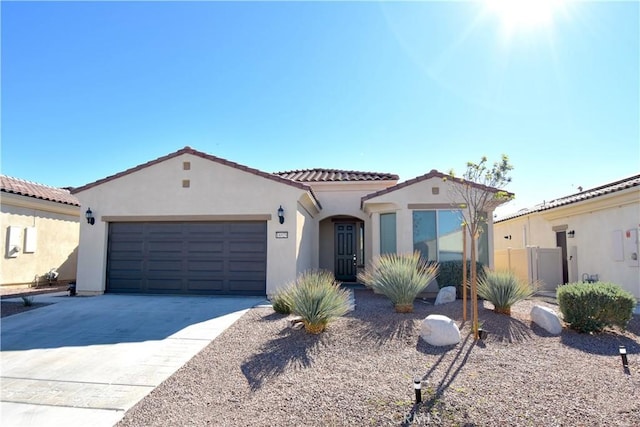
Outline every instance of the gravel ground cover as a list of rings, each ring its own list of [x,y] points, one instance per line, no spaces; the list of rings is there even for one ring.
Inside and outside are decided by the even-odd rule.
[[[5,317],[39,308],[51,304],[47,303],[33,303],[29,306],[25,306],[22,302],[13,302],[3,301],[0,305],[0,317],[4,318]]]
[[[480,319],[490,333],[487,339],[475,343],[470,334],[470,321],[461,327],[463,342],[451,347],[432,347],[419,338],[420,323],[428,314],[444,314],[462,323],[462,301],[439,306],[417,300],[413,314],[395,314],[388,300],[369,291],[356,291],[356,310],[330,324],[326,332],[317,336],[289,328],[285,317],[268,308],[254,308],[128,412],[118,426],[399,426],[407,425],[488,426],[640,426],[640,318],[636,315],[626,331],[609,330],[597,335],[581,334],[565,329],[560,336],[552,336],[530,322],[529,313],[534,303],[558,308],[548,301],[528,300],[513,306],[512,317],[492,313],[489,302],[479,303]],[[417,376],[423,380],[423,402],[415,405],[412,379]],[[618,353],[619,345],[625,345],[629,353],[629,371],[625,374]]]
[[[24,296],[31,296],[50,293],[66,291],[68,288],[69,284],[59,285],[50,285],[52,286],[44,285],[38,287],[16,286],[6,286],[0,287],[0,299],[14,298]]]
[[[30,287],[0,287],[0,317],[5,317],[42,307],[50,304],[44,303],[33,302],[33,304],[29,306],[25,306],[23,302],[4,301],[9,298],[18,298],[23,296],[32,297],[43,294],[66,291],[69,285],[52,285],[54,286]],[[34,297],[34,301],[38,300]]]

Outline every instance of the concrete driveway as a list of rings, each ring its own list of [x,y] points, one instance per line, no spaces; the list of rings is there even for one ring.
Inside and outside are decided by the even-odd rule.
[[[35,296],[35,302],[56,302],[52,305],[4,318],[1,322],[1,390],[0,425],[16,427],[21,426],[114,426],[128,410],[194,356],[250,308],[267,301],[260,297],[200,297],[108,295],[89,297],[71,297],[59,295]]]

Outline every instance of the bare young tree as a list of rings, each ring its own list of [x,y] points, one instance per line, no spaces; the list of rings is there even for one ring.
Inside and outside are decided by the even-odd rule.
[[[500,161],[489,167],[487,157],[483,156],[479,163],[467,162],[465,173],[460,177],[456,177],[454,170],[449,171],[454,185],[449,186],[450,196],[454,205],[460,209],[463,221],[463,230],[467,230],[471,238],[470,252],[471,258],[471,275],[470,282],[473,313],[472,320],[475,339],[478,339],[477,282],[477,242],[483,230],[482,226],[487,223],[488,219],[487,215],[498,206],[512,199],[514,194],[502,190],[511,180],[509,173],[513,168],[507,156],[503,154]],[[465,307],[463,317],[466,321],[466,283],[463,283],[463,303]],[[462,265],[466,264],[465,258]]]

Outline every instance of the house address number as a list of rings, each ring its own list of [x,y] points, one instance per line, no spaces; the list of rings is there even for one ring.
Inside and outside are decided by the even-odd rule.
[[[276,238],[279,239],[284,239],[288,238],[288,232],[286,231],[276,231]]]

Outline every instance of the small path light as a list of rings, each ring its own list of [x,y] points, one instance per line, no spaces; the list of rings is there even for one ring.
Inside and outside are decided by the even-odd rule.
[[[621,357],[622,361],[622,364],[624,368],[628,368],[628,362],[627,355],[627,351],[625,346],[620,346],[619,349],[619,353]]]
[[[414,378],[414,379],[415,399],[416,403],[420,403],[422,401],[421,384],[421,380],[418,378]]]

